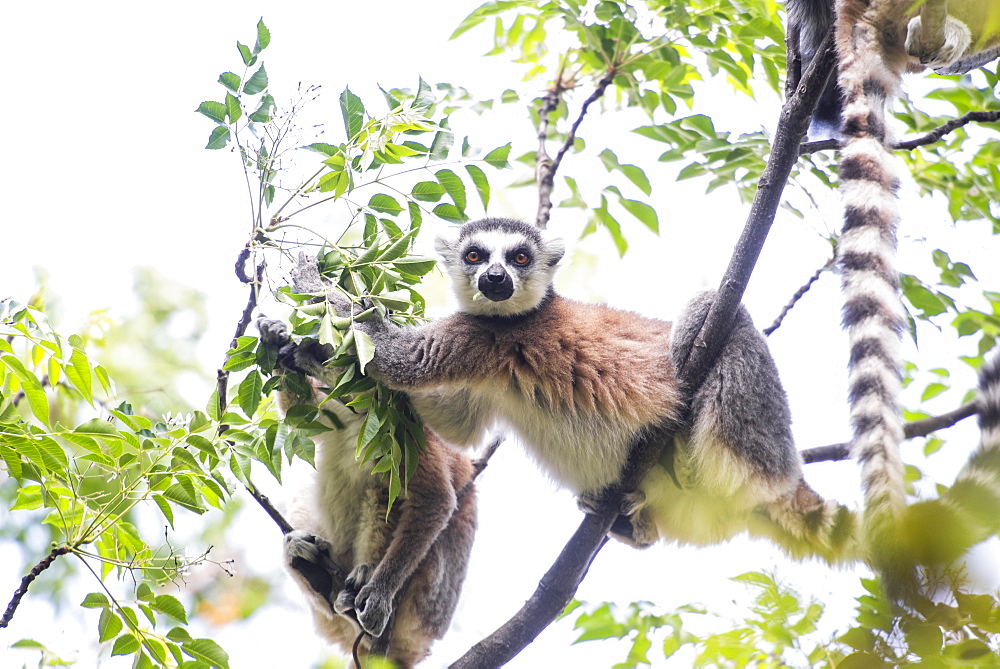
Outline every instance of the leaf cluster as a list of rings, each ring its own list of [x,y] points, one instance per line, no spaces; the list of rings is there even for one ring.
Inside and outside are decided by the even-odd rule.
[[[91,563],[99,565],[95,575],[103,582],[114,571],[120,579],[127,572],[139,581],[140,610],[153,625],[155,610],[186,622],[183,609],[171,595],[153,595],[151,586],[176,579],[193,564],[205,561],[206,555],[189,559],[169,547],[155,547],[140,531],[133,514],[139,505],[155,507],[172,529],[178,509],[203,514],[209,506],[223,508],[232,493],[224,471],[228,446],[215,435],[217,427],[203,412],[156,421],[135,412],[126,401],[113,405],[114,385],[104,369],[87,355],[80,336],[64,338],[50,329],[43,314],[33,307],[6,300],[0,303],[0,465],[18,484],[17,495],[8,510],[42,514],[40,522],[52,528],[57,544],[65,547],[93,571]],[[162,638],[143,631],[132,608],[104,606],[99,624],[100,641],[115,639],[113,654],[135,654],[136,667],[169,664],[168,654],[175,655],[180,666],[180,652],[205,663],[197,666],[225,666],[225,655],[212,641],[191,639],[182,628]],[[69,395],[90,416],[69,426],[51,410],[60,394]],[[90,596],[83,606],[91,606],[95,599]],[[119,636],[125,621],[129,630]]]
[[[823,613],[823,606],[817,602],[803,603],[796,592],[776,581],[772,576],[757,572],[749,572],[732,579],[757,592],[744,622],[722,633],[696,634],[691,631],[693,617],[703,618],[707,613],[702,607],[687,605],[667,614],[654,614],[652,605],[644,602],[632,603],[623,611],[607,603],[592,608],[578,617],[575,624],[582,632],[575,642],[628,638],[631,644],[624,661],[613,666],[623,668],[634,667],[640,664],[655,664],[656,657],[650,658],[654,639],[661,639],[657,655],[665,659],[673,657],[685,647],[694,653],[693,667],[768,667],[803,666],[803,659],[811,666],[825,660],[827,653],[824,644],[807,642]],[[568,610],[576,608],[580,603],[574,603]]]
[[[942,667],[970,666],[983,667],[1000,666],[1000,646],[1000,608],[995,598],[988,595],[972,595],[954,591],[952,599],[934,602],[921,598],[913,611],[897,611],[886,601],[878,582],[862,578],[866,593],[858,597],[857,623],[837,638],[836,642],[847,654],[836,666],[851,669],[883,668],[903,666]]]
[[[99,592],[89,593],[81,603],[81,607],[101,610],[98,622],[98,640],[103,643],[113,641],[111,655],[134,655],[133,667],[137,669],[151,669],[155,666],[173,666],[188,669],[229,669],[229,656],[215,641],[205,638],[192,638],[185,627],[187,623],[187,613],[182,603],[170,594],[156,594],[148,584],[141,583],[136,587],[134,607]],[[158,633],[155,628],[165,618],[181,623],[172,627],[164,634]]]

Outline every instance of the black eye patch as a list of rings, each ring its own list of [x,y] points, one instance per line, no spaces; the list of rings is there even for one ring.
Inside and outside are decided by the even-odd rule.
[[[490,255],[489,252],[483,250],[475,246],[470,246],[465,251],[463,258],[466,263],[471,264],[479,264],[488,261]]]
[[[508,251],[506,255],[506,261],[509,266],[518,267],[525,267],[530,265],[533,259],[533,255],[531,249],[522,246]]]

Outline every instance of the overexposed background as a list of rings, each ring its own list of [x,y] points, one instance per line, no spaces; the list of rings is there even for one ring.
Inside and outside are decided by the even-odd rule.
[[[415,87],[418,78],[463,85],[481,99],[515,87],[525,100],[543,92],[521,82],[524,69],[502,57],[480,58],[491,47],[491,30],[484,26],[450,42],[448,35],[477,2],[380,0],[366,3],[55,3],[9,3],[0,10],[2,21],[4,161],[0,162],[0,245],[29,250],[0,265],[0,296],[27,301],[44,270],[50,294],[59,300],[60,329],[71,333],[92,311],[106,309],[113,318],[127,318],[135,306],[131,287],[134,268],[147,266],[206,293],[211,325],[198,358],[208,378],[190,380],[189,401],[202,406],[247,296],[231,267],[249,232],[244,183],[235,154],[203,150],[213,124],[194,110],[201,101],[221,98],[217,75],[240,65],[235,41],[253,44],[257,19],[263,16],[273,38],[263,57],[279,107],[293,97],[298,83],[322,85],[323,94],[304,114],[311,123],[322,123],[333,144],[344,140],[337,97],[347,84],[371,107],[382,109],[377,87]],[[579,243],[556,282],[562,293],[670,319],[694,290],[718,284],[749,209],[727,188],[705,196],[703,182],[673,182],[678,166],[655,163],[660,148],[625,132],[650,121],[637,112],[600,117],[596,109],[580,130],[590,146],[613,147],[622,163],[642,164],[651,180],[662,230],[658,238],[636,223],[625,228],[632,250],[620,261],[602,232]],[[425,666],[445,666],[518,609],[581,520],[571,495],[555,489],[512,442],[502,448],[480,480],[480,530],[463,599],[452,631]],[[850,612],[859,589],[855,573],[787,562],[771,545],[740,540],[703,550],[661,546],[640,553],[612,541],[601,552],[577,596],[585,601],[652,601],[666,609],[696,601],[721,614],[738,616],[750,597],[731,577],[753,569],[773,570],[802,593],[825,603],[831,626]],[[846,348],[839,327],[839,285],[826,273],[770,340],[792,404],[797,443],[803,448],[848,440],[844,379]],[[803,221],[781,213],[746,294],[746,303],[762,328],[830,253],[822,234],[839,226],[835,195],[818,193],[821,209]],[[244,625],[190,630],[218,640],[230,654],[233,667],[309,666],[330,652],[314,634],[294,586],[287,580],[279,598]],[[903,194],[907,212],[900,253],[904,271],[919,272],[930,267],[925,242],[973,265],[984,286],[1000,287],[1000,245],[983,224],[951,225],[942,202],[920,201],[912,188]],[[8,648],[19,638],[36,638],[84,667],[97,666],[96,613],[71,606],[57,612],[29,592],[9,629],[0,633],[0,666],[34,662],[31,655]],[[608,666],[625,655],[620,645],[590,643],[570,647],[572,616],[546,630],[511,666]],[[717,127],[735,131],[773,130],[779,101],[772,95],[736,99],[724,82],[699,84],[699,111],[712,114]],[[250,503],[238,521],[244,538],[236,570],[267,575],[280,571],[281,541],[271,522]],[[487,149],[515,139],[512,157],[534,148],[529,117],[518,104],[498,111],[489,123],[457,114]],[[853,463],[810,465],[806,477],[823,493],[856,505],[859,485]],[[925,368],[943,366],[974,345],[924,327],[919,351],[907,340],[905,353]],[[498,191],[501,184],[522,174],[489,172],[495,191],[489,214],[534,218],[535,190]],[[0,601],[19,583],[19,546],[1,545]],[[612,179],[595,160],[589,174],[569,154],[562,170],[598,189]],[[574,241],[585,221],[579,212],[555,209],[551,228]],[[975,376],[960,368],[936,410],[954,408]],[[434,314],[447,310],[446,283],[439,276],[427,287]],[[942,457],[927,465],[945,482],[953,476],[958,460]],[[76,603],[96,586],[83,578],[62,599]],[[291,494],[260,474],[256,478],[279,503]],[[975,443],[971,423],[948,434],[958,443]],[[333,209],[316,215],[312,223],[335,225],[339,214]],[[226,578],[208,565],[194,579]],[[919,444],[905,445],[907,458],[919,454]],[[123,666],[120,658],[101,666]]]

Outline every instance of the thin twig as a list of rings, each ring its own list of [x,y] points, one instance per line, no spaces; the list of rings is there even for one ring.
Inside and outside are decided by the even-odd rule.
[[[37,577],[42,572],[51,566],[52,562],[58,557],[70,553],[72,549],[70,546],[61,546],[54,549],[43,559],[39,562],[23,577],[19,586],[16,590],[5,611],[0,621],[0,628],[6,628],[12,619],[15,612],[27,590],[30,585]]]
[[[272,504],[267,496],[260,492],[256,485],[248,479],[248,485],[244,486],[251,495],[272,519],[276,523],[283,534],[287,534],[295,530],[295,529]]]
[[[583,103],[579,114],[573,123],[566,137],[555,158],[550,162],[546,160],[536,163],[539,188],[539,203],[536,226],[541,229],[545,229],[549,220],[552,205],[551,196],[556,173],[564,156],[574,144],[576,133],[584,118],[591,104],[602,97],[607,88],[613,81],[616,71],[612,68],[601,79],[593,92]],[[562,90],[557,88],[560,84],[556,83],[553,90]],[[541,141],[542,136],[540,131],[539,136]]]
[[[245,247],[240,254],[240,259],[237,263],[237,273],[243,283],[249,284],[250,291],[247,303],[237,324],[231,344],[231,348],[235,348],[239,338],[245,334],[252,320],[253,313],[257,307],[259,290],[262,283],[266,265],[262,261],[256,268],[254,280],[248,281],[242,271],[242,267],[249,252],[249,247]],[[276,523],[284,535],[295,530],[273,505],[267,497],[261,493],[249,479],[245,487],[250,494]],[[220,419],[225,413],[228,403],[227,399],[229,372],[221,367],[217,372],[217,384],[218,406]],[[229,426],[220,423],[219,434],[223,435]]]
[[[798,289],[787,304],[783,308],[778,316],[771,325],[763,330],[763,335],[768,336],[778,329],[786,316],[795,305],[819,278],[823,272],[829,269],[835,261],[835,258],[830,258],[819,268],[814,273],[805,284]]]
[[[912,139],[891,144],[891,150],[911,150],[918,147],[935,143],[951,132],[970,123],[992,123],[1000,121],[1000,109],[991,111],[971,111],[959,117],[949,121],[919,137]],[[835,139],[829,139],[815,142],[805,142],[800,145],[799,154],[803,155],[825,150],[839,149],[843,148],[843,143]]]
[[[938,127],[922,136],[914,139],[894,144],[892,148],[896,150],[908,150],[933,143],[939,140],[945,135],[960,127],[972,122],[981,123],[990,123],[1000,121],[1000,110],[992,111],[971,111]]]
[[[908,440],[919,437],[924,437],[938,430],[950,427],[967,418],[978,414],[979,406],[975,400],[944,414],[910,422],[904,425],[904,439]],[[812,448],[801,451],[802,460],[806,464],[824,461],[837,461],[850,459],[850,443],[840,443],[825,446]]]
[[[964,419],[978,414],[978,404],[975,400],[963,405],[952,411],[938,416],[934,416],[908,423],[904,427],[904,438],[909,439],[926,436],[932,432],[950,427]]]

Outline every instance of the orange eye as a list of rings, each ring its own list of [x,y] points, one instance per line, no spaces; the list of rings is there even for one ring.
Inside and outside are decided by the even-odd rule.
[[[519,265],[524,265],[528,263],[529,259],[528,255],[524,253],[518,253],[514,258],[514,262]]]
[[[466,256],[466,260],[469,262],[478,262],[481,258],[480,253],[476,251],[469,251]]]

